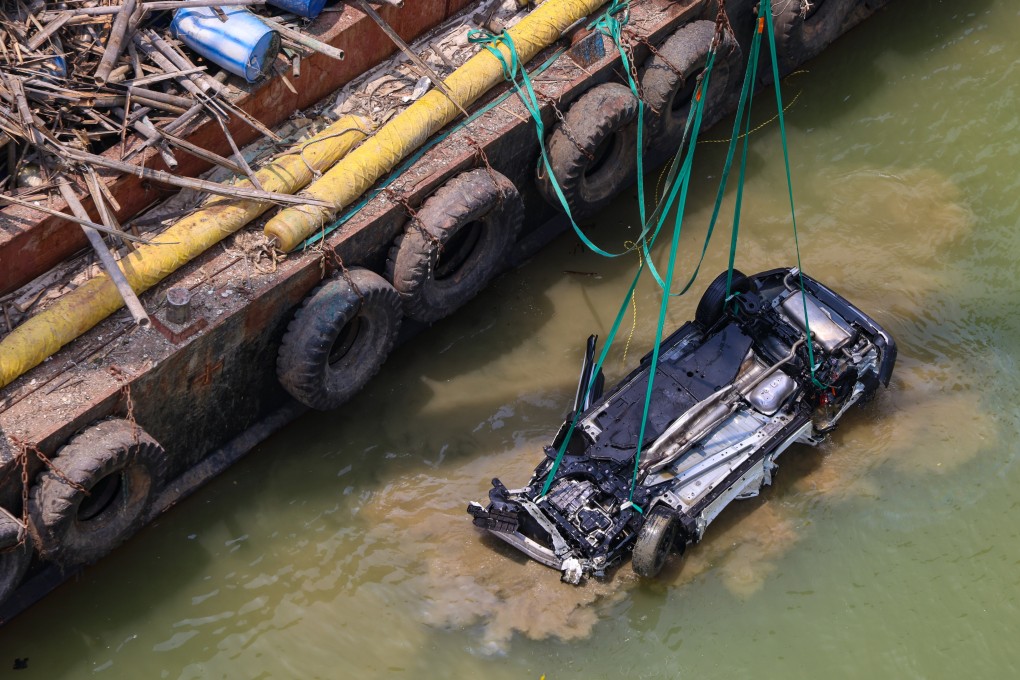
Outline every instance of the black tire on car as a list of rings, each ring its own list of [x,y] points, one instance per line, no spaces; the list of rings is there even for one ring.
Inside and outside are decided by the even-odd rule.
[[[556,180],[575,218],[589,217],[605,205],[636,177],[637,121],[638,101],[628,86],[616,83],[606,83],[592,88],[572,104],[561,122],[556,125],[548,140],[547,153]],[[561,204],[544,164],[540,158],[537,170],[537,186],[547,201],[558,208]]]
[[[673,549],[679,532],[680,522],[675,512],[666,505],[657,505],[652,509],[638,533],[632,554],[632,568],[640,577],[653,578],[660,573],[670,553]],[[685,545],[679,545],[682,551]]]
[[[859,3],[859,0],[772,0],[777,56],[781,75],[787,75],[803,63],[817,56],[840,35],[846,19]]]
[[[699,303],[695,313],[695,320],[702,328],[706,330],[715,324],[722,316],[726,297],[728,272],[724,271],[713,280],[706,289]],[[746,292],[749,287],[749,279],[737,269],[733,269],[730,290],[731,294],[737,292]]]
[[[679,28],[659,46],[643,68],[641,78],[642,92],[646,105],[647,133],[657,148],[675,149],[681,141],[700,76],[705,69],[716,29],[713,21],[694,21]],[[720,44],[707,91],[702,123],[709,124],[729,111],[735,92],[736,80],[740,77],[742,57],[739,45],[730,31],[726,31]]]
[[[428,198],[391,248],[387,265],[387,274],[401,299],[405,315],[419,321],[430,323],[447,316],[476,295],[501,269],[508,258],[523,222],[524,206],[518,191],[512,182],[500,173],[486,169],[475,169],[457,175]]]
[[[82,565],[96,561],[135,533],[144,523],[156,494],[164,484],[167,466],[166,453],[162,446],[136,424],[120,419],[111,419],[93,425],[71,439],[52,460],[52,467],[40,472],[30,492],[29,516],[34,536],[38,539],[39,556],[66,566]]]
[[[280,347],[277,363],[278,379],[287,392],[301,403],[318,410],[329,410],[337,408],[358,392],[379,369],[393,347],[402,319],[399,296],[390,284],[377,274],[367,269],[350,268],[344,277],[326,282],[309,294],[289,325]]]
[[[31,560],[32,551],[30,538],[26,529],[22,524],[4,510],[0,508],[0,607],[19,585]]]

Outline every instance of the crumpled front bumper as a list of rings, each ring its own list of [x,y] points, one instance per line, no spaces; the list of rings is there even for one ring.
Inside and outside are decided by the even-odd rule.
[[[473,524],[483,528],[536,561],[561,572],[561,580],[577,585],[582,578],[595,572],[599,565],[595,565],[592,560],[582,558],[572,549],[551,520],[533,502],[523,499],[492,503],[487,509],[475,501],[470,503],[466,511],[474,517]],[[520,532],[520,512],[526,513],[551,537],[552,547],[548,547]]]

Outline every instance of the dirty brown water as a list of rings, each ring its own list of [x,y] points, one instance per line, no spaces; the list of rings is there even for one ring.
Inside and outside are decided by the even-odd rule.
[[[793,448],[783,456],[777,484],[761,498],[732,505],[682,563],[672,562],[659,582],[640,583],[625,564],[606,581],[575,588],[474,531],[464,509],[468,500],[483,500],[492,476],[524,482],[570,402],[585,336],[607,331],[637,260],[600,260],[566,235],[459,312],[396,352],[358,401],[335,414],[304,416],[117,552],[0,630],[0,674],[9,673],[15,658],[30,658],[20,678],[539,678],[763,678],[996,678],[1017,676],[1020,575],[1020,435],[1016,256],[1020,249],[1018,8],[1011,0],[898,0],[787,82],[787,96],[802,92],[788,116],[805,269],[873,314],[899,340],[900,358],[892,387],[866,409],[852,412],[822,448]],[[773,124],[753,136],[738,266],[749,272],[793,262],[778,132]],[[703,235],[723,144],[704,144],[683,248],[686,273]],[[657,292],[646,284],[637,295],[637,324],[625,365],[621,348],[610,356],[609,379],[619,378],[647,349],[654,332]],[[592,232],[607,245],[634,234],[633,192],[627,193]],[[713,243],[700,287],[726,265],[726,230]],[[669,313],[674,325],[692,316],[696,297],[679,299]],[[705,136],[725,136],[724,125]]]

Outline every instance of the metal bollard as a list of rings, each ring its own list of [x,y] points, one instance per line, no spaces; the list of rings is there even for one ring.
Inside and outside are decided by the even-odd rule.
[[[173,287],[167,291],[166,297],[167,301],[167,320],[175,324],[182,325],[187,324],[190,318],[190,309],[191,291],[183,287]]]

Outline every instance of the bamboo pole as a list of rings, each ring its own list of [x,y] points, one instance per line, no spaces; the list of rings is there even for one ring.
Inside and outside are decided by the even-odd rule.
[[[245,174],[244,169],[240,166],[226,158],[197,146],[182,138],[173,135],[163,130],[155,128],[156,134],[160,135],[170,144],[205,161],[225,168],[237,175],[241,175]]]
[[[330,205],[328,201],[319,199],[272,192],[266,192],[235,185],[225,185],[200,179],[179,177],[163,171],[159,171],[104,157],[68,147],[63,147],[62,152],[68,159],[92,164],[131,174],[144,179],[182,188],[189,188],[221,196],[293,205],[313,205],[324,207]]]
[[[58,30],[72,17],[72,13],[68,11],[63,11],[56,15],[56,18],[49,22],[44,29],[34,36],[27,44],[30,50],[38,50],[49,37]]]
[[[106,84],[114,65],[119,58],[124,48],[124,39],[136,8],[136,0],[126,0],[115,20],[105,49],[94,77],[96,83],[101,86]]]
[[[273,20],[266,17],[259,17],[261,21],[271,28],[278,32],[283,36],[303,46],[337,60],[343,60],[345,56],[343,50],[331,46]]]
[[[104,269],[114,284],[124,303],[138,326],[145,327],[151,323],[147,313],[102,239],[97,230],[83,224],[82,228],[99,259]],[[60,177],[57,182],[61,195],[69,207],[76,216],[83,219],[88,219],[88,214],[78,199],[73,189],[64,177]],[[106,211],[102,196],[93,191],[93,200],[96,202],[102,216]],[[107,227],[112,228],[105,214],[102,219],[107,223]]]
[[[169,242],[156,243],[146,239],[111,230],[103,225],[41,205],[16,198],[10,195],[0,194],[0,200],[64,219],[70,222],[90,227],[99,232],[117,236],[148,245],[173,245]]]

